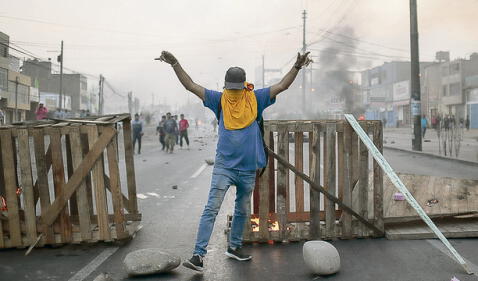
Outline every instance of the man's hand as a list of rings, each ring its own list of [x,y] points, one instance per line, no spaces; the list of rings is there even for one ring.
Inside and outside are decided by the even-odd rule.
[[[296,69],[300,69],[304,66],[308,66],[311,62],[314,62],[307,56],[311,53],[309,52],[308,52],[302,55],[298,52],[296,61],[294,65],[294,66]]]
[[[302,55],[299,53],[297,54],[297,58],[293,68],[283,77],[281,81],[276,84],[272,85],[270,89],[270,97],[271,99],[275,98],[278,94],[284,91],[289,88],[289,87],[295,79],[300,69],[304,66],[308,66],[312,61],[308,56],[310,52],[308,52]]]
[[[155,58],[155,60],[159,60],[167,63],[171,65],[177,76],[182,85],[189,91],[193,93],[197,96],[204,101],[205,97],[205,88],[195,83],[190,77],[184,70],[177,60],[174,55],[167,51],[162,51],[160,58]]]
[[[178,61],[174,56],[174,55],[167,51],[162,51],[161,55],[160,57],[155,59],[155,60],[159,60],[167,63],[173,66],[178,63]]]

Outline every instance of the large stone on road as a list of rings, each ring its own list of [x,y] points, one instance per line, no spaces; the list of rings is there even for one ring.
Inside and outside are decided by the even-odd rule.
[[[132,276],[139,275],[144,275],[169,272],[174,269],[180,265],[181,261],[180,257],[174,255],[156,248],[148,248],[135,251],[128,254],[125,258],[123,262],[127,273]]]
[[[322,275],[328,275],[333,274],[339,271],[340,267],[340,257],[338,252],[335,247],[331,244],[327,242],[323,241],[307,241],[303,246],[303,258],[306,265],[309,270],[315,274]]]

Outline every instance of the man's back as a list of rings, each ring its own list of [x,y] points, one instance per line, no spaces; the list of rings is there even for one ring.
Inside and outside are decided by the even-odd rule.
[[[176,131],[177,125],[175,120],[171,118],[171,119],[166,120],[164,124],[164,131],[168,134],[174,134]]]

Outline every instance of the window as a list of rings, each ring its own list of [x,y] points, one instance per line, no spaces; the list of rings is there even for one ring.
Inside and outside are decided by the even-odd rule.
[[[29,104],[29,88],[31,87],[22,84],[18,84],[17,93],[17,103],[25,105],[25,104]],[[11,98],[15,99],[16,87],[16,82],[10,81],[8,81],[8,90],[11,94]],[[15,103],[15,100],[13,100],[12,103]]]
[[[0,68],[0,89],[5,91],[8,90],[8,70],[3,68]]]
[[[452,96],[459,95],[461,94],[461,90],[460,83],[452,83],[454,84],[450,84],[450,90],[449,95]]]

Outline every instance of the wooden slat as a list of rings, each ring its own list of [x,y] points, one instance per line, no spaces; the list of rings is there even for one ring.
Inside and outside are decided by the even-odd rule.
[[[42,213],[41,222],[42,224],[51,225],[54,221],[58,215],[61,209],[67,204],[67,200],[71,197],[73,193],[83,180],[90,171],[98,159],[102,155],[103,151],[106,147],[109,142],[114,136],[116,132],[110,128],[105,128],[102,135],[100,137],[92,146],[92,147],[68,182],[65,186],[64,191],[61,197],[56,200],[53,203],[43,215]]]
[[[344,151],[343,178],[343,195],[342,199],[343,203],[347,205],[352,206],[352,146],[352,130],[351,126],[347,123],[344,128],[343,140],[344,146],[343,145]],[[342,226],[342,238],[347,239],[352,238],[352,215],[344,211],[341,218]]]
[[[344,179],[344,132],[337,132],[337,170],[336,168],[337,174],[337,182],[338,198],[342,200],[343,199]]]
[[[129,208],[129,201],[127,197],[122,193],[121,194],[122,196],[123,206],[130,214],[131,212],[131,210]],[[105,182],[105,186],[108,191],[112,192],[111,187],[110,181],[109,177],[105,174],[104,176]]]
[[[269,196],[268,202],[269,206],[269,211],[270,213],[274,213],[277,211],[275,210],[276,206],[275,205],[276,201],[275,180],[276,175],[275,168],[275,160],[273,156],[269,154],[268,156],[269,158],[268,163],[269,167],[268,171],[269,173],[269,186],[268,184],[269,192],[268,190]],[[270,132],[269,136],[269,140],[268,142],[266,141],[268,144],[268,147],[274,151],[275,143],[274,137],[274,133],[270,130],[270,127],[266,127]]]
[[[260,185],[259,180],[259,171],[257,171],[256,174],[255,182],[254,187],[252,194],[252,200],[251,200],[253,203],[253,214],[258,214],[259,212],[259,205],[261,200],[259,190],[260,189],[259,186]]]
[[[327,176],[326,189],[330,194],[335,195],[336,193],[336,169],[335,148],[336,132],[335,123],[327,123],[326,128],[326,137],[327,141],[326,144],[327,148],[326,151],[327,155],[326,160],[327,158],[326,166],[324,167],[327,171]],[[326,213],[325,232],[327,237],[331,238],[335,238],[335,206],[334,202],[330,200],[326,200],[327,204],[325,209]]]
[[[77,209],[76,213],[79,217],[80,231],[82,240],[85,241],[92,239],[91,234],[91,223],[88,198],[86,187],[86,183],[84,179],[80,184],[75,194],[76,198],[76,205]],[[80,165],[83,157],[79,128],[74,128],[70,134],[69,139],[71,155],[72,166],[73,170],[77,169]],[[71,179],[72,174],[69,178]]]
[[[374,158],[373,165],[373,200],[374,218],[377,228],[384,230],[383,205],[383,171],[379,165]],[[374,143],[379,151],[383,154],[383,127],[381,121],[378,125],[374,125],[373,139]]]
[[[132,141],[131,120],[127,118],[123,123],[124,148],[125,156],[126,170],[128,190],[129,208],[132,211],[129,213],[138,213],[137,199],[136,194],[136,184],[135,180],[134,159],[134,155]]]
[[[70,133],[74,128],[75,127],[71,126],[70,125],[68,134],[65,134],[66,159],[67,173],[68,179],[71,177],[74,171],[72,161],[72,156],[70,138]],[[70,209],[69,210],[71,215],[78,215],[78,208],[77,203],[76,196],[77,195],[73,194],[69,201],[69,205]],[[63,135],[63,132],[60,128],[60,130]]]
[[[90,215],[94,215],[93,198],[92,190],[93,190],[92,184],[91,173],[87,173],[85,179],[87,196]],[[88,154],[89,150],[88,134],[87,133],[86,128],[88,126],[80,126],[80,137],[83,156],[84,157]]]
[[[369,156],[368,150],[365,144],[361,140],[359,143],[360,158],[359,185],[359,192],[358,196],[359,202],[359,214],[364,218],[368,219],[368,189],[369,167]],[[359,233],[361,233],[361,236],[367,236],[368,230],[363,224]],[[367,127],[364,127],[365,132],[367,132]]]
[[[320,147],[320,124],[314,124],[312,134],[309,134],[309,152],[311,156],[310,171],[310,178],[319,185],[320,183]],[[312,188],[308,188],[310,189],[310,223],[309,238],[312,240],[320,239],[321,235],[320,234],[320,193]]]
[[[28,244],[32,244],[37,238],[36,217],[32,175],[30,150],[29,143],[29,135],[27,129],[18,129],[18,145],[20,165],[21,177],[23,192],[24,207],[26,232],[27,232]]]
[[[51,146],[49,145],[46,153],[44,156],[44,163],[46,171],[46,175],[47,174],[51,167]],[[40,197],[39,186],[38,177],[37,180],[34,185],[34,190],[35,206],[38,201]],[[35,132],[39,130],[37,129],[35,129],[30,131],[30,135],[35,136]]]
[[[126,232],[126,228],[124,215],[123,204],[120,180],[120,175],[118,163],[116,138],[113,138],[107,147],[107,152],[108,164],[110,179],[110,186],[112,198],[112,202],[114,214],[114,218],[116,233],[119,239],[122,239],[128,237],[128,233]]]
[[[49,169],[47,165],[48,154],[50,160],[49,162],[51,166],[51,145],[49,148],[50,153],[45,155],[45,150],[44,129],[34,129],[32,133],[33,134],[35,157],[37,176],[37,183],[40,201],[40,205],[41,215],[43,216],[51,205],[47,174]],[[40,230],[45,234],[45,238],[42,243],[52,244],[55,242],[53,228],[49,226],[45,226]]]
[[[22,247],[22,236],[20,226],[19,207],[16,192],[17,187],[16,183],[17,179],[15,171],[14,154],[14,150],[11,149],[13,144],[12,139],[11,130],[2,130],[0,133],[2,155],[2,159],[4,174],[4,180],[8,213],[8,223],[11,245],[13,247]]]
[[[259,214],[259,233],[261,241],[265,241],[269,240],[268,221],[269,215],[268,217],[269,209],[269,177],[270,173],[269,171],[271,168],[269,161],[267,168],[259,179],[259,198],[261,198],[259,208],[258,210]],[[270,146],[270,131],[266,126],[264,133],[265,139],[264,139],[266,146]]]
[[[278,165],[277,184],[277,211],[279,218],[278,222],[280,230],[280,235],[281,239],[285,240],[287,232],[286,228],[287,220],[287,206],[288,202],[287,193],[287,188],[289,179],[287,169],[284,165]],[[287,161],[289,153],[289,147],[288,134],[287,130],[285,126],[280,128],[278,138],[278,154],[284,158]]]
[[[50,135],[50,141],[52,148],[52,167],[55,196],[56,199],[60,198],[64,191],[65,177],[63,157],[62,151],[61,136],[59,128],[47,128]],[[68,208],[66,207],[61,210],[58,220],[60,227],[60,231],[62,242],[71,242],[72,236],[71,224],[69,220],[69,215]]]
[[[98,218],[98,226],[100,235],[100,239],[106,241],[111,240],[111,236],[110,229],[108,223],[108,209],[106,193],[106,189],[104,183],[104,173],[103,154],[101,153],[95,162],[92,172],[96,210]],[[87,126],[88,128],[88,139],[90,148],[90,152],[98,140],[98,128],[92,124],[91,126]],[[109,127],[102,130],[104,135],[107,128],[115,132],[115,130]],[[112,138],[109,138],[110,140],[108,144],[110,143]]]
[[[303,172],[303,132],[297,132],[293,135],[295,135],[295,166],[298,171]],[[295,174],[295,202],[296,212],[304,212],[304,183],[302,179]]]
[[[3,224],[1,219],[0,221],[0,249],[3,248],[5,248],[5,244],[3,234]]]

